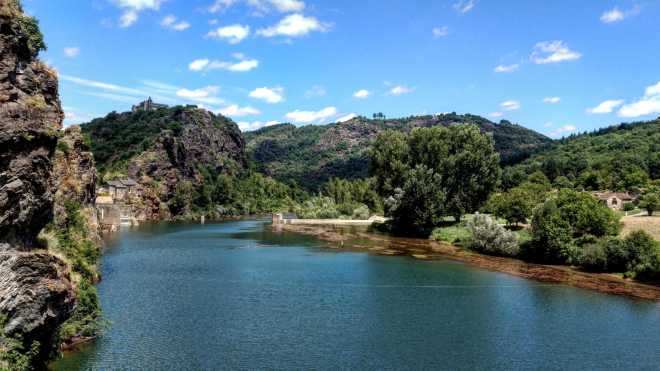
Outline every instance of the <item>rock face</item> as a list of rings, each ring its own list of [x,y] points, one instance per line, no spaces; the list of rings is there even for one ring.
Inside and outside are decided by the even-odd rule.
[[[53,189],[55,189],[56,206],[63,204],[63,201],[69,198],[86,205],[92,205],[96,197],[98,180],[98,173],[94,165],[94,160],[91,152],[85,151],[83,142],[84,140],[79,126],[73,124],[65,130],[65,134],[59,141],[60,144],[66,143],[68,150],[67,152],[59,151],[55,152],[55,161],[53,177]]]
[[[49,68],[36,58],[39,48],[22,28],[22,22],[31,21],[22,12],[18,3],[12,0],[0,0],[0,313],[7,316],[4,335],[0,333],[0,337],[18,335],[28,346],[32,340],[39,340],[42,344],[51,337],[54,329],[60,324],[72,316],[76,309],[76,301],[65,263],[53,256],[30,253],[35,246],[35,238],[45,225],[53,220],[53,191],[51,187],[51,178],[53,171],[53,159],[63,116],[58,94],[57,77]]]
[[[58,131],[61,127],[63,115],[59,99],[57,78],[51,70],[40,61],[35,59],[28,44],[28,35],[22,31],[16,14],[4,12],[0,16],[0,251],[20,250],[29,251],[34,245],[34,239],[44,226],[53,219],[53,198],[48,183],[53,167],[52,160],[57,140]]]

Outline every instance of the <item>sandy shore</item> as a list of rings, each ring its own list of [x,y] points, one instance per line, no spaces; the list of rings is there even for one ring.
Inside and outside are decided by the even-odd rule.
[[[404,255],[419,259],[431,260],[447,258],[467,263],[477,267],[541,281],[571,285],[585,289],[598,291],[610,294],[623,295],[654,300],[660,300],[660,287],[641,283],[608,274],[587,273],[568,266],[553,266],[528,263],[515,259],[492,256],[469,252],[446,243],[438,243],[427,240],[398,238],[372,234],[357,230],[327,226],[292,225],[280,225],[284,230],[312,236],[339,244],[337,247],[367,249],[383,255]],[[376,244],[363,244],[365,239]]]

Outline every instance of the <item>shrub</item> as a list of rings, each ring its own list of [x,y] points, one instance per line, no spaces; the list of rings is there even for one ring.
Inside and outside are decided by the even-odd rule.
[[[578,266],[582,269],[593,272],[606,272],[608,264],[606,251],[602,245],[596,244],[588,244],[581,249],[577,258]]]
[[[604,251],[607,257],[607,272],[624,272],[628,271],[632,268],[631,261],[631,256],[629,246],[625,241],[617,238],[612,238],[606,243]]]
[[[522,253],[529,259],[543,262],[563,264],[570,261],[575,252],[575,248],[572,244],[572,229],[569,223],[562,218],[556,204],[555,200],[549,200],[535,207],[532,218],[532,242],[523,245]]]
[[[371,216],[371,212],[367,206],[363,205],[353,211],[352,218],[355,220],[368,220]]]
[[[67,156],[70,154],[70,149],[69,145],[67,141],[63,139],[62,139],[58,141],[56,148],[56,150],[58,150],[62,152]]]
[[[498,225],[496,221],[485,215],[477,213],[473,219],[468,222],[468,230],[470,234],[469,245],[471,249],[484,253],[496,255],[511,256],[517,256],[519,252],[518,242],[519,236],[517,233],[509,231]]]
[[[89,134],[87,133],[83,133],[82,135],[83,139],[82,148],[83,151],[91,151],[91,138]]]
[[[633,203],[624,203],[623,208],[624,211],[630,211],[635,210],[635,207]]]

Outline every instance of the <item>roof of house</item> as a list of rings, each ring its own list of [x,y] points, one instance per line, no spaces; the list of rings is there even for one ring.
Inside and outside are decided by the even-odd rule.
[[[604,194],[599,194],[597,195],[600,201],[605,201],[613,197],[615,197],[623,201],[628,201],[633,200],[631,196],[625,193],[608,193]]]
[[[126,188],[126,186],[119,181],[106,181],[105,183],[111,186],[113,186],[117,188]]]
[[[106,196],[100,196],[98,197],[97,197],[95,202],[98,204],[108,203],[112,205],[113,201],[112,197]]]
[[[126,186],[136,186],[139,184],[131,179],[125,179],[123,180],[119,180],[120,182]]]

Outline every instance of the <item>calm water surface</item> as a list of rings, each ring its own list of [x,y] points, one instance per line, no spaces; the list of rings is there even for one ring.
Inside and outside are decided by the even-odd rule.
[[[322,370],[339,369],[362,370],[414,370],[443,369],[457,370],[660,369],[660,305],[654,302],[607,295],[562,285],[547,284],[476,268],[452,261],[425,261],[335,249],[312,237],[274,232],[265,219],[224,222],[147,222],[106,237],[102,283],[97,286],[108,318],[115,323],[105,336],[83,346],[52,365],[52,370]]]

